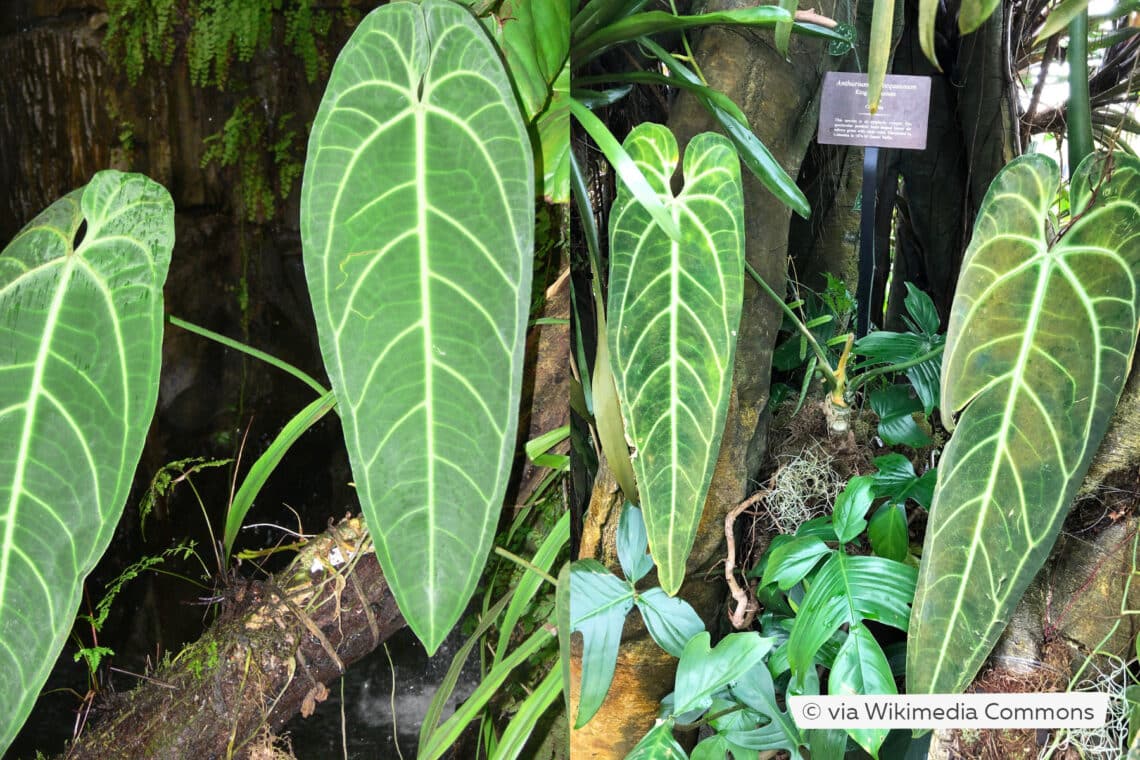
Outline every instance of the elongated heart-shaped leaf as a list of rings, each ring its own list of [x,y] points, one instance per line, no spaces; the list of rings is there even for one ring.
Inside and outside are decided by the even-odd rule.
[[[1057,242],[1048,241],[1046,223],[1060,177],[1054,162],[1033,153],[1017,159],[999,173],[986,196],[964,261],[950,318],[942,382],[943,416],[949,428],[958,412],[957,428],[943,453],[927,531],[908,650],[908,692],[959,692],[974,678],[1023,593],[1049,553],[1073,497],[1104,434],[1128,372],[1136,333],[1140,250],[1140,160],[1117,153],[1110,178],[1100,181],[1100,161],[1088,160],[1079,167],[1069,192],[1076,220]]]
[[[661,588],[651,588],[638,595],[636,604],[643,617],[647,630],[661,648],[673,656],[679,658],[689,640],[695,635],[705,630],[704,623],[689,604],[681,598],[667,596]]]
[[[642,123],[628,135],[625,146],[680,229],[680,239],[673,241],[623,185],[619,187],[610,222],[611,256],[608,331],[610,357],[627,434],[637,451],[633,461],[651,551],[658,566],[661,585],[671,596],[680,588],[720,445],[728,403],[743,287],[743,239],[742,196],[739,163],[730,143],[722,136],[704,132],[691,140],[684,158],[685,188],[674,198],[669,185],[679,156],[674,136],[660,124]]]
[[[156,404],[161,354],[163,301],[162,293],[174,240],[173,202],[165,189],[142,175],[106,171],[96,174],[89,184],[57,201],[24,228],[0,255],[0,717],[0,754],[6,749],[27,716],[72,627],[84,580],[106,549],[122,512]]]
[[[828,680],[829,695],[852,695],[896,694],[897,690],[887,659],[881,647],[862,622],[852,625],[845,641],[835,658]],[[888,733],[888,728],[854,728],[847,731],[868,753],[877,757],[880,748]]]
[[[302,191],[302,233],[306,271],[324,360],[337,399],[358,494],[387,580],[409,625],[433,653],[464,610],[488,554],[507,481],[515,437],[533,252],[534,165],[525,127],[498,54],[471,13],[449,0],[426,0],[421,4],[396,2],[377,9],[362,21],[336,62],[311,135]]]

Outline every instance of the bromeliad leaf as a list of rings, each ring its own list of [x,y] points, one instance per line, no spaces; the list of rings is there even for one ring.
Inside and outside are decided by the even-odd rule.
[[[533,158],[525,127],[498,54],[470,12],[449,0],[426,0],[421,4],[398,2],[378,8],[362,22],[338,58],[312,130],[302,192],[302,233],[306,271],[324,360],[337,399],[357,489],[385,576],[407,621],[429,652],[434,652],[467,605],[488,553],[509,474],[516,427],[533,251]]]
[[[1076,170],[1070,191],[1075,220],[1057,241],[1047,238],[1048,214],[1061,177],[1055,163],[1040,155],[1026,155],[1012,162],[996,177],[982,205],[973,237],[965,257],[950,318],[942,382],[943,417],[949,430],[958,414],[957,428],[943,454],[928,526],[908,650],[908,692],[960,692],[977,673],[1024,591],[1048,555],[1076,491],[1105,432],[1130,366],[1140,305],[1137,277],[1140,261],[1140,160],[1116,153],[1108,177],[1101,179],[1103,159],[1089,158]]]
[[[89,184],[57,201],[24,228],[0,255],[0,708],[0,753],[7,748],[32,706],[71,630],[84,579],[102,555],[120,518],[156,404],[161,353],[163,302],[162,293],[174,240],[174,205],[165,189],[142,175],[109,171],[96,174]]]
[[[743,285],[743,239],[742,196],[739,163],[727,139],[707,132],[692,138],[684,158],[685,188],[674,198],[669,185],[679,155],[673,135],[661,124],[643,123],[631,132],[624,145],[680,229],[680,239],[674,242],[624,186],[620,186],[610,222],[611,262],[608,332],[609,352],[627,434],[637,451],[633,462],[650,546],[664,591],[674,595],[680,587],[718,452],[727,410]]]

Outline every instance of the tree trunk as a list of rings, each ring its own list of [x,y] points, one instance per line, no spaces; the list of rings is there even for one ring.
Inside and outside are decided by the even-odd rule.
[[[221,613],[202,637],[148,677],[144,684],[126,694],[112,695],[93,722],[68,749],[68,760],[143,757],[149,760],[177,760],[251,756],[254,748],[265,746],[266,735],[277,730],[296,713],[307,715],[329,694],[325,685],[339,679],[346,667],[367,655],[405,624],[383,576],[361,517],[344,519],[307,543],[286,569],[265,581],[236,580],[227,590]]]

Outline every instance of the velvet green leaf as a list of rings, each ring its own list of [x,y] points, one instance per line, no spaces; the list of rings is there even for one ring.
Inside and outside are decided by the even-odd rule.
[[[1054,162],[1032,153],[1017,159],[998,174],[984,199],[964,261],[950,318],[942,381],[943,419],[954,434],[943,452],[928,525],[908,650],[908,692],[960,692],[974,678],[1029,583],[1045,560],[1112,415],[1131,363],[1140,305],[1137,283],[1140,255],[1140,160],[1115,154],[1108,179],[1101,179],[1103,159],[1089,158],[1078,167],[1069,193],[1076,220],[1055,240],[1049,236],[1049,214],[1061,178]]]
[[[24,228],[0,254],[0,706],[0,754],[10,744],[33,705],[73,625],[84,580],[105,551],[121,515],[156,405],[163,329],[163,288],[174,240],[174,207],[167,190],[142,175],[107,171],[96,174],[89,184],[55,202]]]
[[[466,608],[490,549],[513,458],[533,252],[534,169],[530,141],[499,55],[470,12],[449,0],[426,0],[421,4],[398,2],[378,8],[363,20],[337,59],[312,129],[302,191],[302,234],[306,272],[324,361],[337,399],[356,487],[383,570],[408,625],[433,653]]]
[[[669,185],[679,157],[674,136],[660,124],[642,123],[629,134],[624,145],[681,231],[679,239],[673,241],[625,187],[620,185],[610,219],[611,263],[608,326],[609,351],[627,435],[635,450],[633,461],[650,546],[664,591],[675,595],[681,584],[718,453],[727,410],[743,286],[743,214],[739,163],[731,144],[722,136],[706,132],[691,139],[684,158],[685,187],[674,198]]]

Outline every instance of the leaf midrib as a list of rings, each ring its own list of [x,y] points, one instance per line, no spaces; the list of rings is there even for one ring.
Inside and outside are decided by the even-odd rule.
[[[1041,262],[1033,302],[1016,362],[1006,374],[1010,382],[1010,386],[995,444],[996,449],[1003,449],[1013,422],[1012,410],[1020,389],[1019,378],[1023,376],[1027,361],[1033,347],[1047,292],[1047,287],[1053,267],[1052,260],[1041,251],[1041,240],[1037,240],[1037,257]],[[991,509],[994,486],[998,472],[1004,460],[995,454],[992,461],[985,492],[981,501],[983,506],[975,523],[968,554],[963,570],[963,577],[970,577],[981,545],[986,513]],[[949,636],[956,631],[955,621],[961,614],[968,584],[960,583],[951,612],[947,618],[947,624],[944,628],[943,642],[930,680],[930,684],[936,684],[945,661]],[[1024,563],[1024,556],[1020,561],[1019,566]],[[1020,509],[1026,509],[1023,503]]]

